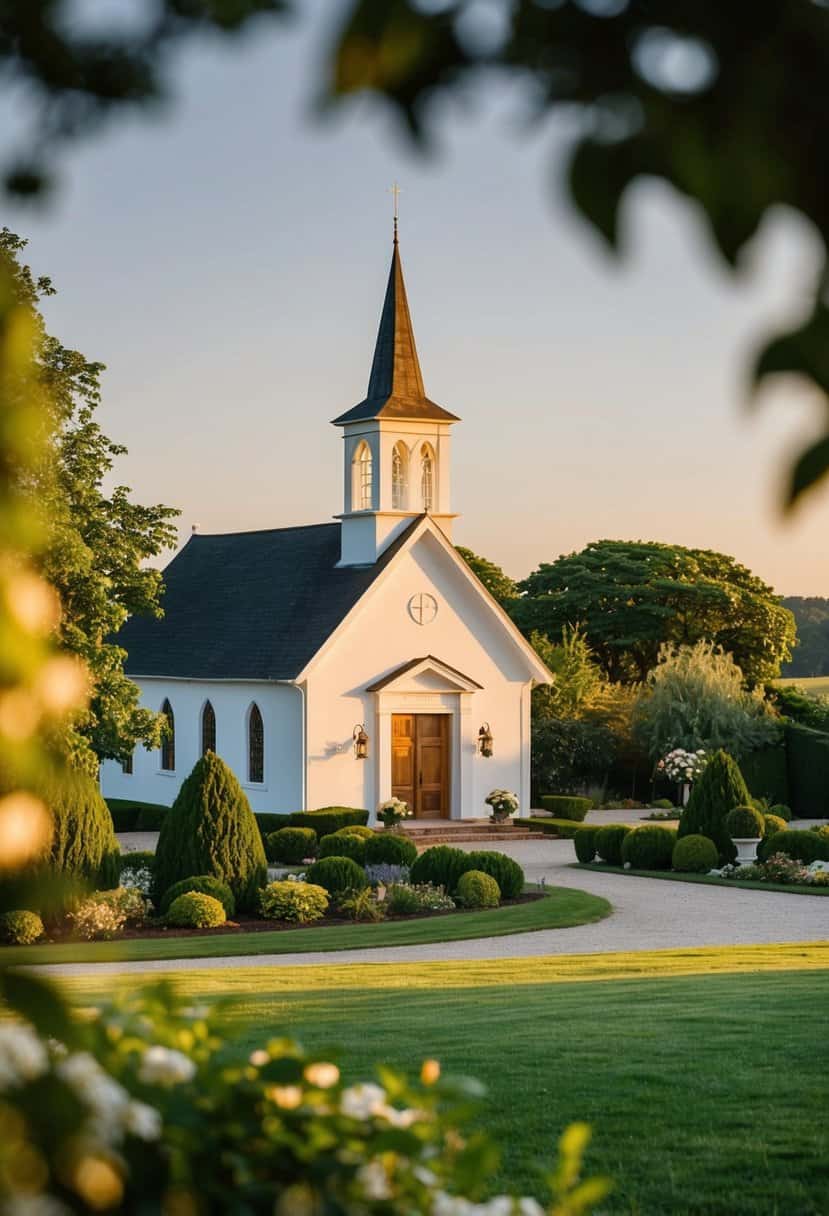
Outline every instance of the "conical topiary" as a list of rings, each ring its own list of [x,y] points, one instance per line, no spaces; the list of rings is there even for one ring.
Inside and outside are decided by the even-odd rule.
[[[172,884],[195,875],[214,875],[230,886],[240,910],[253,909],[257,906],[258,890],[266,884],[267,864],[260,833],[247,799],[234,774],[220,758],[209,750],[197,763],[183,784],[172,807],[163,820],[156,851],[153,892],[154,902],[158,905],[166,891]]]
[[[736,858],[737,852],[726,827],[726,816],[735,806],[747,804],[751,798],[737,762],[726,751],[718,750],[711,759],[694,785],[688,804],[682,814],[678,830],[678,838],[693,834],[700,834],[712,840],[717,847],[721,864],[732,861]]]

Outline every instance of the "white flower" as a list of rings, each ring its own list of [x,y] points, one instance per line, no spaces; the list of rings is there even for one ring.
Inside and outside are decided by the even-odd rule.
[[[21,1084],[26,1081],[34,1080],[46,1072],[48,1067],[48,1056],[45,1047],[33,1030],[26,1025],[0,1024],[0,1089]]]
[[[123,1124],[126,1131],[140,1139],[147,1141],[153,1141],[160,1139],[162,1128],[162,1120],[160,1112],[150,1105],[136,1101],[130,1101],[124,1111]]]
[[[820,873],[829,872],[829,862],[820,860],[816,860],[808,866],[808,870],[812,873]]]
[[[249,1057],[249,1063],[256,1067],[262,1067],[269,1063],[270,1059],[269,1053],[263,1049],[254,1050]]]
[[[386,1119],[392,1126],[405,1129],[409,1127],[421,1117],[421,1112],[411,1109],[400,1110],[390,1106],[385,1106],[377,1112],[380,1116]]]
[[[138,1072],[139,1079],[144,1083],[153,1084],[157,1083],[167,1088],[179,1083],[190,1081],[196,1073],[196,1067],[192,1060],[181,1052],[154,1044],[145,1053]]]
[[[371,1161],[360,1167],[357,1173],[357,1180],[362,1187],[366,1198],[370,1200],[383,1200],[391,1198],[391,1189],[386,1171],[380,1161]]]
[[[373,1083],[361,1083],[345,1089],[342,1094],[340,1106],[342,1113],[351,1118],[365,1120],[376,1114],[385,1112],[386,1106],[386,1097],[385,1090]]]

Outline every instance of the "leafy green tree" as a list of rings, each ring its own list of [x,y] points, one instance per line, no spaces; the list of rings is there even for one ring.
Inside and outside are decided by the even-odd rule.
[[[690,647],[665,645],[660,650],[657,666],[650,672],[634,709],[634,730],[653,761],[677,747],[692,751],[704,748],[707,752],[727,747],[732,754],[741,757],[750,751],[779,742],[781,729],[762,691],[746,692],[742,673],[731,656],[710,642],[703,640]]]
[[[783,665],[782,674],[785,678],[829,676],[829,598],[819,597],[786,597],[780,602],[794,614],[797,630],[797,643],[793,650],[791,661]]]
[[[533,631],[530,635],[530,643],[556,679],[552,685],[541,685],[533,690],[533,714],[534,718],[551,717],[566,719],[582,718],[601,701],[606,683],[606,678],[596,660],[583,632],[577,627],[565,626],[561,631],[561,642],[553,643],[546,635]]]
[[[617,741],[610,729],[603,724],[589,721],[545,718],[533,721],[531,728],[531,780],[533,804],[537,806],[540,796],[547,794],[570,794],[592,785],[604,786],[617,755]]]
[[[36,356],[30,371],[49,405],[41,421],[46,437],[43,457],[24,484],[48,540],[36,560],[41,573],[58,593],[62,610],[57,635],[60,648],[84,661],[92,684],[88,709],[78,717],[67,745],[76,762],[94,772],[101,757],[127,758],[138,742],[152,748],[159,745],[162,718],[138,706],[139,688],[122,671],[126,653],[112,638],[130,614],[145,613],[161,616],[162,574],[144,563],[175,543],[175,530],[170,522],[179,512],[160,505],[146,507],[131,500],[129,488],[119,485],[107,493],[103,484],[124,448],[105,437],[94,416],[101,399],[100,378],[104,367],[65,347],[46,332],[37,302],[55,292],[48,278],[35,279],[19,258],[26,242],[4,228],[0,236],[0,258],[10,274],[20,301],[32,310],[36,328]]]
[[[225,882],[233,893],[238,907],[245,910],[256,909],[259,891],[266,882],[267,863],[259,829],[246,797],[234,774],[220,758],[209,750],[196,764],[182,785],[174,804],[164,818],[158,840],[153,878],[153,899],[158,905],[170,887],[181,880],[195,876],[211,875]]]
[[[796,685],[769,685],[766,691],[771,701],[782,715],[811,729],[829,733],[829,696],[806,693]]]
[[[715,552],[658,543],[601,540],[591,543],[583,550],[544,564],[520,584],[522,596],[514,605],[512,615],[526,635],[536,629],[552,637],[568,625],[579,624],[604,671],[613,681],[643,681],[656,663],[662,643],[691,645],[704,638],[731,652],[749,684],[776,678],[795,638],[794,618],[781,604],[771,588],[731,558]]]
[[[503,607],[508,608],[511,603],[518,595],[517,585],[499,566],[485,558],[478,555],[469,549],[461,546],[456,546],[456,550],[480,581],[490,593]]]
[[[690,835],[703,835],[712,840],[717,847],[721,863],[734,861],[736,854],[736,849],[725,826],[726,815],[735,807],[750,804],[750,795],[737,763],[728,753],[720,749],[711,759],[694,785],[688,803],[681,816],[678,831],[678,838]]]

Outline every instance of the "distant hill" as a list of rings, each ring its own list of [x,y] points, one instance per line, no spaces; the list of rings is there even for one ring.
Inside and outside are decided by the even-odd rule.
[[[782,666],[781,677],[808,677],[829,676],[829,599],[820,597],[784,597],[781,603],[794,614],[797,623],[798,641],[791,662]]]

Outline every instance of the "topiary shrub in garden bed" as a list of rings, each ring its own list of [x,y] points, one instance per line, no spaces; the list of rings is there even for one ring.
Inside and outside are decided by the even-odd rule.
[[[167,923],[173,927],[192,928],[213,928],[224,924],[227,918],[222,903],[210,895],[199,892],[189,892],[178,896],[172,903],[166,917]]]
[[[355,835],[364,840],[372,838],[377,834],[374,829],[360,824],[351,824],[339,829],[334,834],[335,836],[350,835]]]
[[[232,890],[238,908],[249,911],[258,907],[258,891],[266,883],[267,865],[261,837],[246,797],[234,775],[225,763],[209,750],[198,762],[184,782],[174,803],[164,821],[157,844],[153,891],[156,904],[174,883],[194,875],[210,874],[223,880]]]
[[[442,888],[448,894],[455,890],[459,878],[466,868],[467,854],[462,850],[446,845],[438,845],[426,850],[417,857],[410,869],[410,879],[413,885],[428,884]]]
[[[39,915],[35,912],[23,910],[14,910],[0,914],[0,941],[6,944],[19,945],[29,945],[38,941],[45,934],[44,925]]]
[[[767,838],[779,831],[786,830],[786,820],[779,816],[773,813],[766,813],[763,815],[764,825],[763,837]]]
[[[234,896],[229,886],[221,880],[211,875],[200,875],[184,879],[170,887],[163,897],[159,907],[160,914],[164,915],[168,912],[173,902],[181,895],[191,892],[196,892],[209,895],[218,900],[222,904],[226,917],[230,918],[235,914],[236,908]]]
[[[365,856],[365,864],[371,865],[384,864],[412,866],[418,855],[417,848],[411,839],[401,835],[384,832],[375,834],[364,842]]]
[[[588,811],[593,808],[593,800],[587,797],[571,795],[542,795],[541,800],[542,807],[556,818],[580,822],[584,820]]]
[[[268,861],[274,861],[289,865],[300,865],[308,858],[312,859],[318,854],[318,836],[311,828],[294,827],[286,827],[269,834],[265,841],[265,850]]]
[[[758,847],[758,860],[764,862],[772,855],[781,853],[808,866],[815,861],[829,861],[829,841],[810,830],[797,830],[788,829],[777,832],[769,838],[763,839]]]
[[[462,874],[458,882],[456,896],[457,903],[463,907],[470,908],[489,908],[499,906],[501,894],[497,881],[490,875],[479,870],[470,870]]]
[[[720,749],[711,759],[694,785],[688,804],[682,814],[678,830],[679,838],[693,834],[705,835],[717,845],[720,862],[732,862],[738,853],[725,826],[725,816],[736,806],[749,804],[750,795],[735,759]]]
[[[716,845],[708,837],[700,835],[690,835],[677,840],[673,850],[672,859],[672,868],[676,871],[684,873],[707,873],[718,865],[718,853]]]
[[[531,830],[554,836],[563,839],[573,839],[579,832],[593,828],[598,825],[585,825],[574,821],[551,818],[531,818],[521,821],[521,826]]]
[[[752,806],[737,806],[728,812],[725,822],[726,828],[732,840],[739,839],[761,839],[764,834],[765,826],[764,815]]]
[[[596,852],[601,860],[611,865],[622,866],[622,845],[625,838],[633,829],[625,825],[606,825],[598,830],[595,840]]]
[[[621,850],[622,865],[629,865],[632,869],[650,870],[670,870],[673,850],[677,840],[677,832],[673,829],[657,826],[642,826],[631,831],[622,839]]]
[[[487,874],[494,878],[498,884],[501,897],[505,899],[516,899],[523,893],[525,881],[522,866],[502,852],[481,850],[465,853],[466,862],[463,873],[474,870]]]
[[[318,855],[320,859],[332,856],[338,856],[349,857],[362,867],[366,862],[366,840],[358,836],[348,833],[341,835],[337,833],[322,838],[319,842]]]
[[[573,836],[576,857],[580,863],[587,864],[593,862],[596,854],[596,837],[599,827],[585,827]]]
[[[331,895],[335,897],[345,894],[345,892],[361,890],[368,885],[368,879],[363,868],[350,858],[342,856],[329,856],[314,863],[307,869],[305,877],[307,882],[322,887]]]
[[[263,841],[272,833],[286,827],[292,826],[293,815],[289,813],[287,814],[271,813],[255,813],[255,818],[261,834]]]
[[[363,809],[340,807],[327,807],[311,811],[297,812],[291,815],[291,826],[308,827],[313,828],[320,838],[334,833],[341,828],[354,825],[364,826],[368,823],[369,812]]]
[[[301,923],[310,923],[323,917],[329,906],[328,893],[323,887],[309,882],[291,881],[277,881],[267,885],[260,893],[260,909],[262,916],[266,918]]]
[[[770,807],[769,813],[782,819],[786,822],[790,822],[792,818],[792,813],[790,807],[782,803],[780,804],[776,804]]]

